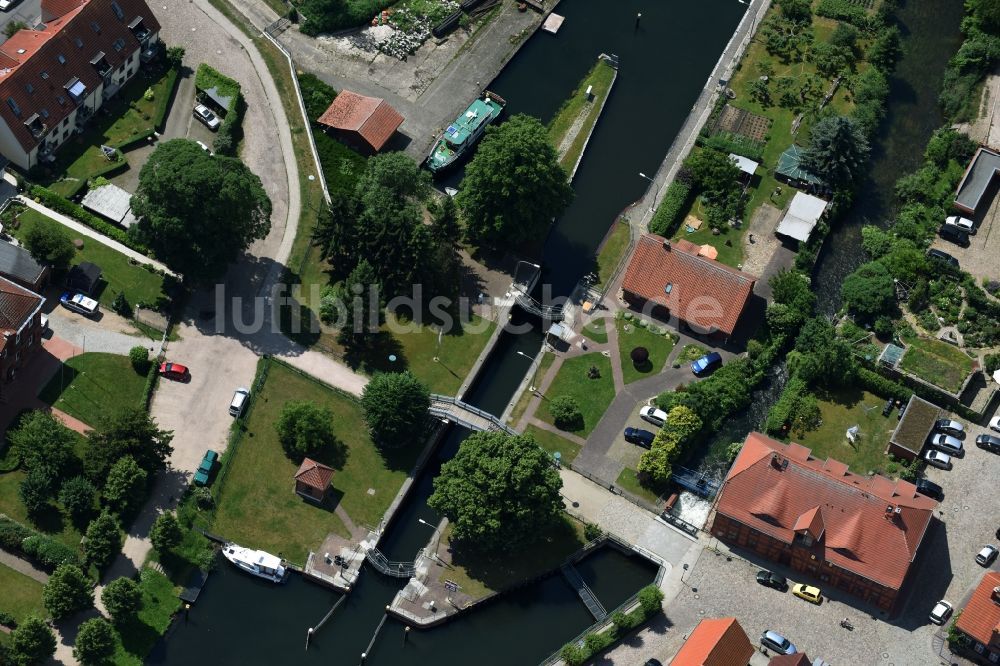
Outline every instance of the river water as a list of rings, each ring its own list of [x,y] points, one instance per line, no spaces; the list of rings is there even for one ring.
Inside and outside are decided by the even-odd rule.
[[[547,122],[602,52],[618,54],[621,64],[619,76],[574,182],[577,198],[552,229],[543,254],[544,275],[555,295],[565,295],[592,266],[593,254],[619,212],[642,194],[648,183],[637,174],[655,172],[747,6],[731,0],[682,3],[584,0],[563,0],[557,8],[567,19],[558,35],[534,34],[490,87],[508,100],[510,113],[528,112]],[[383,619],[384,610],[403,583],[367,569],[355,588],[305,652],[306,628],[314,626],[339,597],[336,593],[294,577],[280,588],[248,577],[224,564],[215,570],[188,618],[177,621],[168,639],[160,642],[148,661],[155,664],[358,663]],[[402,624],[387,619],[365,664],[377,665],[477,662],[483,666],[538,663],[594,621],[569,585],[558,575],[530,585],[436,629],[412,632],[404,645]],[[439,518],[426,505],[433,478],[467,433],[455,427],[447,437],[390,526],[380,548],[390,560],[411,560],[432,534],[418,519],[435,524]],[[521,335],[504,334],[465,401],[500,415],[527,372],[530,363],[517,352],[533,357],[542,343],[537,327]],[[655,570],[647,561],[605,549],[579,564],[580,573],[606,607],[612,609],[654,578]],[[637,28],[635,18],[640,10],[644,14]],[[525,316],[514,310],[515,323]]]

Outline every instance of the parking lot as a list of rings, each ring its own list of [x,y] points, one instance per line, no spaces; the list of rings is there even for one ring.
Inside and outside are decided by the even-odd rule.
[[[984,278],[997,280],[996,265],[996,257],[1000,256],[1000,225],[997,221],[1000,216],[1000,197],[996,196],[998,187],[996,183],[988,189],[984,197],[991,201],[989,209],[975,217],[976,233],[969,236],[969,247],[963,247],[937,236],[933,240],[932,247],[942,250],[958,259],[961,268],[977,278],[977,283]]]
[[[933,666],[955,662],[944,648],[944,630],[928,622],[928,613],[939,599],[948,599],[958,611],[985,571],[973,558],[984,544],[997,542],[994,533],[999,525],[994,491],[1000,484],[1000,456],[975,447],[975,436],[988,430],[963,422],[967,430],[964,440],[965,458],[955,459],[952,471],[929,468],[925,476],[943,487],[945,496],[925,537],[913,576],[903,593],[902,612],[891,618],[836,589],[827,589],[817,580],[758,558],[756,554],[741,550],[730,551],[719,543],[719,552],[706,548],[685,580],[687,586],[666,610],[669,621],[676,626],[675,636],[686,634],[703,618],[735,616],[756,644],[761,633],[769,628],[783,634],[812,659],[822,658],[831,663],[882,666]],[[803,582],[819,586],[828,597],[819,607],[756,583],[755,574],[761,567],[784,574],[790,583]],[[840,620],[846,617],[854,624],[853,632],[839,626]]]

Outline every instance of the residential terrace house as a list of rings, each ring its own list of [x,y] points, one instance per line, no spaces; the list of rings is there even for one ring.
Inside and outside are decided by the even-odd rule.
[[[23,29],[0,45],[0,153],[21,169],[28,170],[48,158],[139,70],[141,64],[155,55],[160,27],[148,5],[142,0],[41,0],[42,22],[38,30]]]
[[[42,326],[41,321],[44,298],[37,294],[0,276],[0,397],[3,397],[8,384],[15,379],[17,370],[25,364],[30,354],[41,346]]]
[[[971,641],[971,648],[982,663],[1000,663],[1000,572],[988,572],[984,576],[955,622],[956,629]]]
[[[718,495],[711,533],[728,543],[754,551],[761,556],[813,576],[823,587],[840,589],[886,611],[892,611],[910,573],[938,502],[917,493],[914,484],[901,480],[896,481],[877,475],[863,476],[850,472],[846,464],[832,459],[822,461],[813,457],[809,449],[794,443],[786,445],[758,433],[751,433],[733,464]]]

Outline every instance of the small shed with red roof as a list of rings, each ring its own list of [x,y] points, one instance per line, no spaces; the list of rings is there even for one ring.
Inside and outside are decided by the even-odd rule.
[[[344,142],[362,150],[377,152],[382,149],[403,123],[403,117],[383,99],[361,95],[351,91],[343,90],[336,97],[324,113],[317,119],[318,123],[330,129]]]
[[[309,458],[305,458],[294,476],[295,482],[295,493],[306,499],[319,503],[323,501],[329,488],[334,471],[333,469]]]

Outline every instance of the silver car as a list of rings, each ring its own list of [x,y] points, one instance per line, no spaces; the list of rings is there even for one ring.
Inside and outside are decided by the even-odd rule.
[[[938,419],[935,424],[935,429],[939,431],[956,437],[960,437],[964,435],[964,427],[961,423],[951,419]]]
[[[932,436],[929,443],[931,447],[944,452],[950,455],[958,457],[962,457],[964,453],[962,442],[954,437],[940,433]]]
[[[952,465],[951,456],[945,453],[932,449],[928,449],[924,455],[924,460],[930,465],[941,469],[948,470],[952,469]]]
[[[197,104],[193,110],[193,115],[210,129],[216,131],[221,124],[221,120],[210,110],[205,106],[201,104]]]

